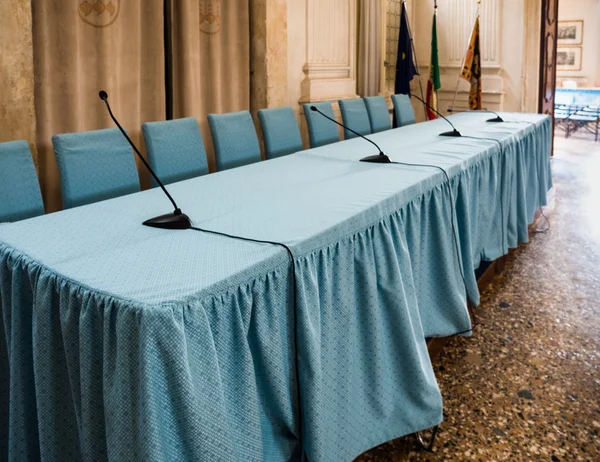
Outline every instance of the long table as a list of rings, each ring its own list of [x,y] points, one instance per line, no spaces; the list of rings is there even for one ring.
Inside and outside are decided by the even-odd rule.
[[[0,459],[13,461],[36,460],[184,461],[201,460],[287,460],[300,458],[302,449],[311,461],[349,460],[381,442],[437,425],[442,421],[442,400],[427,352],[426,338],[468,333],[471,326],[465,299],[479,303],[474,271],[482,260],[493,260],[527,239],[527,227],[550,187],[551,118],[532,114],[502,114],[507,123],[487,124],[488,114],[462,113],[450,118],[463,135],[486,139],[437,137],[448,126],[439,120],[396,129],[371,136],[394,161],[442,166],[451,181],[438,168],[360,163],[359,158],[373,153],[371,144],[354,139],[268,161],[169,185],[170,191],[196,227],[269,243],[252,242],[207,232],[157,230],[140,225],[145,219],[169,211],[169,204],[158,188],[0,227]]]

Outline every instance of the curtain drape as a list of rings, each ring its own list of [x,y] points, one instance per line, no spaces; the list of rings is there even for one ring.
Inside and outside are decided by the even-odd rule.
[[[250,17],[248,0],[177,0],[173,6],[173,118],[196,117],[200,125],[211,170],[215,169],[214,155],[207,120],[208,113],[223,113],[250,109]]]
[[[115,114],[136,144],[141,145],[141,124],[146,121],[165,119],[164,60],[164,17],[163,0],[132,1],[128,0],[32,0],[35,80],[35,98],[40,180],[48,212],[61,209],[60,185],[51,140],[52,134],[92,130],[114,126],[98,96],[98,90],[105,89]],[[139,170],[143,188],[149,184],[149,178],[145,171]]]
[[[362,97],[373,96],[379,95],[381,56],[382,50],[381,41],[382,37],[381,22],[382,9],[380,0],[363,0],[359,2],[359,29],[358,50],[357,87],[358,94]]]

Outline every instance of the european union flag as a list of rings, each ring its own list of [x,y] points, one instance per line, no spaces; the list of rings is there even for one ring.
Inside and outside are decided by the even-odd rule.
[[[399,29],[398,52],[396,67],[395,94],[406,94],[410,95],[410,81],[418,74],[415,67],[413,58],[412,39],[408,24],[407,13],[405,3],[402,4],[400,29]]]

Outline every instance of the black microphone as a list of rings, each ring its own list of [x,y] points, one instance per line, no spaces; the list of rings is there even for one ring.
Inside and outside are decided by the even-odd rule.
[[[159,216],[145,221],[143,224],[150,227],[166,229],[189,229],[192,225],[188,216],[182,213],[178,206],[154,171],[147,162],[114,116],[108,101],[108,94],[103,90],[99,92],[99,96],[105,103],[111,118],[129,143],[142,162],[159,185],[170,201],[175,209],[173,213]]]
[[[440,136],[453,137],[461,137],[462,135],[461,134],[454,126],[450,121],[450,120],[435,109],[425,101],[417,96],[413,94],[414,95],[410,95],[410,96],[415,98],[423,103],[432,111],[438,115],[446,121],[453,129],[453,131],[444,132],[439,135]]]
[[[380,154],[370,156],[360,159],[361,162],[378,163],[391,163],[389,157],[383,153],[383,152],[377,144],[363,135],[353,130],[347,126],[330,117],[319,110],[316,106],[312,105],[310,108],[312,112],[317,112],[329,120],[353,133],[363,139],[374,145],[378,150]]]
[[[465,112],[475,112],[488,113],[496,115],[496,117],[494,118],[488,119],[486,122],[496,123],[501,122],[505,122],[496,112],[487,110],[475,110],[459,111],[455,111],[451,108],[447,111],[451,113],[456,112],[456,113]]]

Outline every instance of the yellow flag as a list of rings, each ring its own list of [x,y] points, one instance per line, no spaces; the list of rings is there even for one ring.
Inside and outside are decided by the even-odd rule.
[[[482,109],[482,96],[481,73],[480,35],[479,17],[477,17],[474,26],[470,39],[468,48],[461,73],[461,77],[471,84],[469,99],[469,108],[472,110],[478,110]]]

